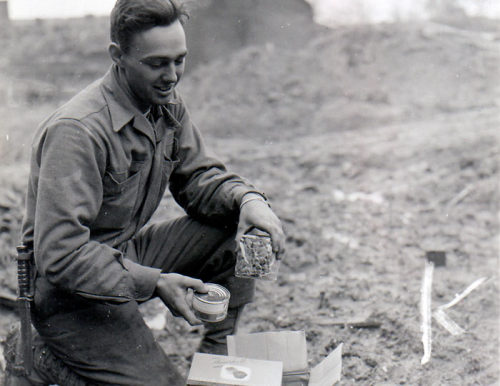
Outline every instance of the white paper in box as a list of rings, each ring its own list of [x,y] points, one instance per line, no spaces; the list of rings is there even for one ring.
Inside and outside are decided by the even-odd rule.
[[[260,360],[230,356],[215,355],[211,354],[195,353],[188,376],[187,385],[202,385],[217,386],[221,385],[242,386],[281,386],[282,382],[282,374],[283,370],[281,362],[264,360]]]
[[[277,331],[275,332],[269,332],[233,335],[227,337],[228,354],[236,356],[264,360],[283,361],[283,374],[309,373],[307,357],[307,345],[304,331]],[[309,386],[329,386],[333,385],[340,380],[342,363],[342,343],[338,347],[310,371]]]

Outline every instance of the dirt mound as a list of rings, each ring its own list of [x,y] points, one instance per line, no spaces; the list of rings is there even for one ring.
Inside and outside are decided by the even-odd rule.
[[[407,25],[397,24],[343,28],[326,32],[299,50],[292,51],[271,45],[247,48],[228,58],[223,58],[197,70],[183,85],[189,103],[196,108],[194,114],[201,127],[222,137],[233,134],[262,137],[272,139],[302,134],[344,130],[376,125],[389,122],[422,119],[436,114],[497,107],[500,99],[499,70],[498,33],[477,33],[434,23]]]

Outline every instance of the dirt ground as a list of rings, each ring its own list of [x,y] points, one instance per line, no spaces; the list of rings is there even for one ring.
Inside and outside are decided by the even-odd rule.
[[[282,218],[287,235],[287,251],[277,282],[258,282],[257,300],[247,308],[239,331],[306,330],[310,365],[315,365],[340,343],[344,342],[342,384],[490,385],[499,383],[499,252],[500,28],[483,20],[469,20],[465,23],[444,24],[437,22],[350,27],[324,31],[300,49],[285,49],[272,42],[245,48],[196,69],[183,80],[182,88],[195,120],[205,134],[208,143],[231,168],[250,179],[266,192],[276,212]],[[46,56],[32,58],[33,72],[11,40],[45,28],[59,33],[45,35],[54,38],[70,27],[30,24],[18,26],[1,37],[10,56],[2,61],[0,123],[0,206],[1,290],[15,292],[15,276],[12,258],[22,212],[29,138],[36,124],[82,84],[98,74],[106,63],[90,54],[99,48],[83,50],[80,57],[89,57],[88,72],[77,76],[70,71],[76,64],[68,54],[58,66],[59,79],[45,70],[58,60],[49,41],[43,43]],[[483,284],[446,313],[467,332],[456,337],[432,320],[432,357],[426,365],[420,363],[423,354],[420,303],[426,251],[445,251],[447,265],[435,268],[432,289],[432,309],[448,302],[478,278],[487,278]],[[184,374],[202,332],[171,316],[157,301],[142,307],[147,321],[159,327],[154,334]],[[180,213],[167,195],[154,220]],[[0,337],[4,337],[16,316],[0,308]],[[80,21],[96,28],[96,19]],[[59,42],[54,49],[64,53],[64,43]],[[82,41],[95,41],[89,31]]]

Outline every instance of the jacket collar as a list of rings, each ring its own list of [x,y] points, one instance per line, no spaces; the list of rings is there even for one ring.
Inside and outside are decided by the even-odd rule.
[[[104,97],[108,105],[111,118],[112,126],[113,131],[118,132],[137,116],[142,115],[119,84],[118,82],[115,65],[113,65],[104,76],[102,83]]]
[[[113,64],[104,77],[102,83],[104,90],[104,96],[108,104],[112,122],[113,131],[118,132],[134,119],[134,127],[142,131],[148,132],[152,128],[149,122],[145,117],[145,114],[140,111],[131,93],[124,85],[120,84],[117,66]],[[168,105],[175,105],[181,103],[177,91],[174,90],[171,100],[166,105],[157,110],[164,113]]]

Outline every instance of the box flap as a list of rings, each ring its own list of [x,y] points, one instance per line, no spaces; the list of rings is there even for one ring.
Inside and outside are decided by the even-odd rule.
[[[312,369],[310,373],[309,386],[331,386],[340,380],[341,376],[342,364],[342,343],[337,348],[324,359],[316,366]]]
[[[283,361],[283,372],[307,370],[308,366],[307,359],[307,351],[306,340],[304,331],[278,331],[276,332],[268,332],[232,335],[227,337],[228,354],[234,356],[266,360]]]

